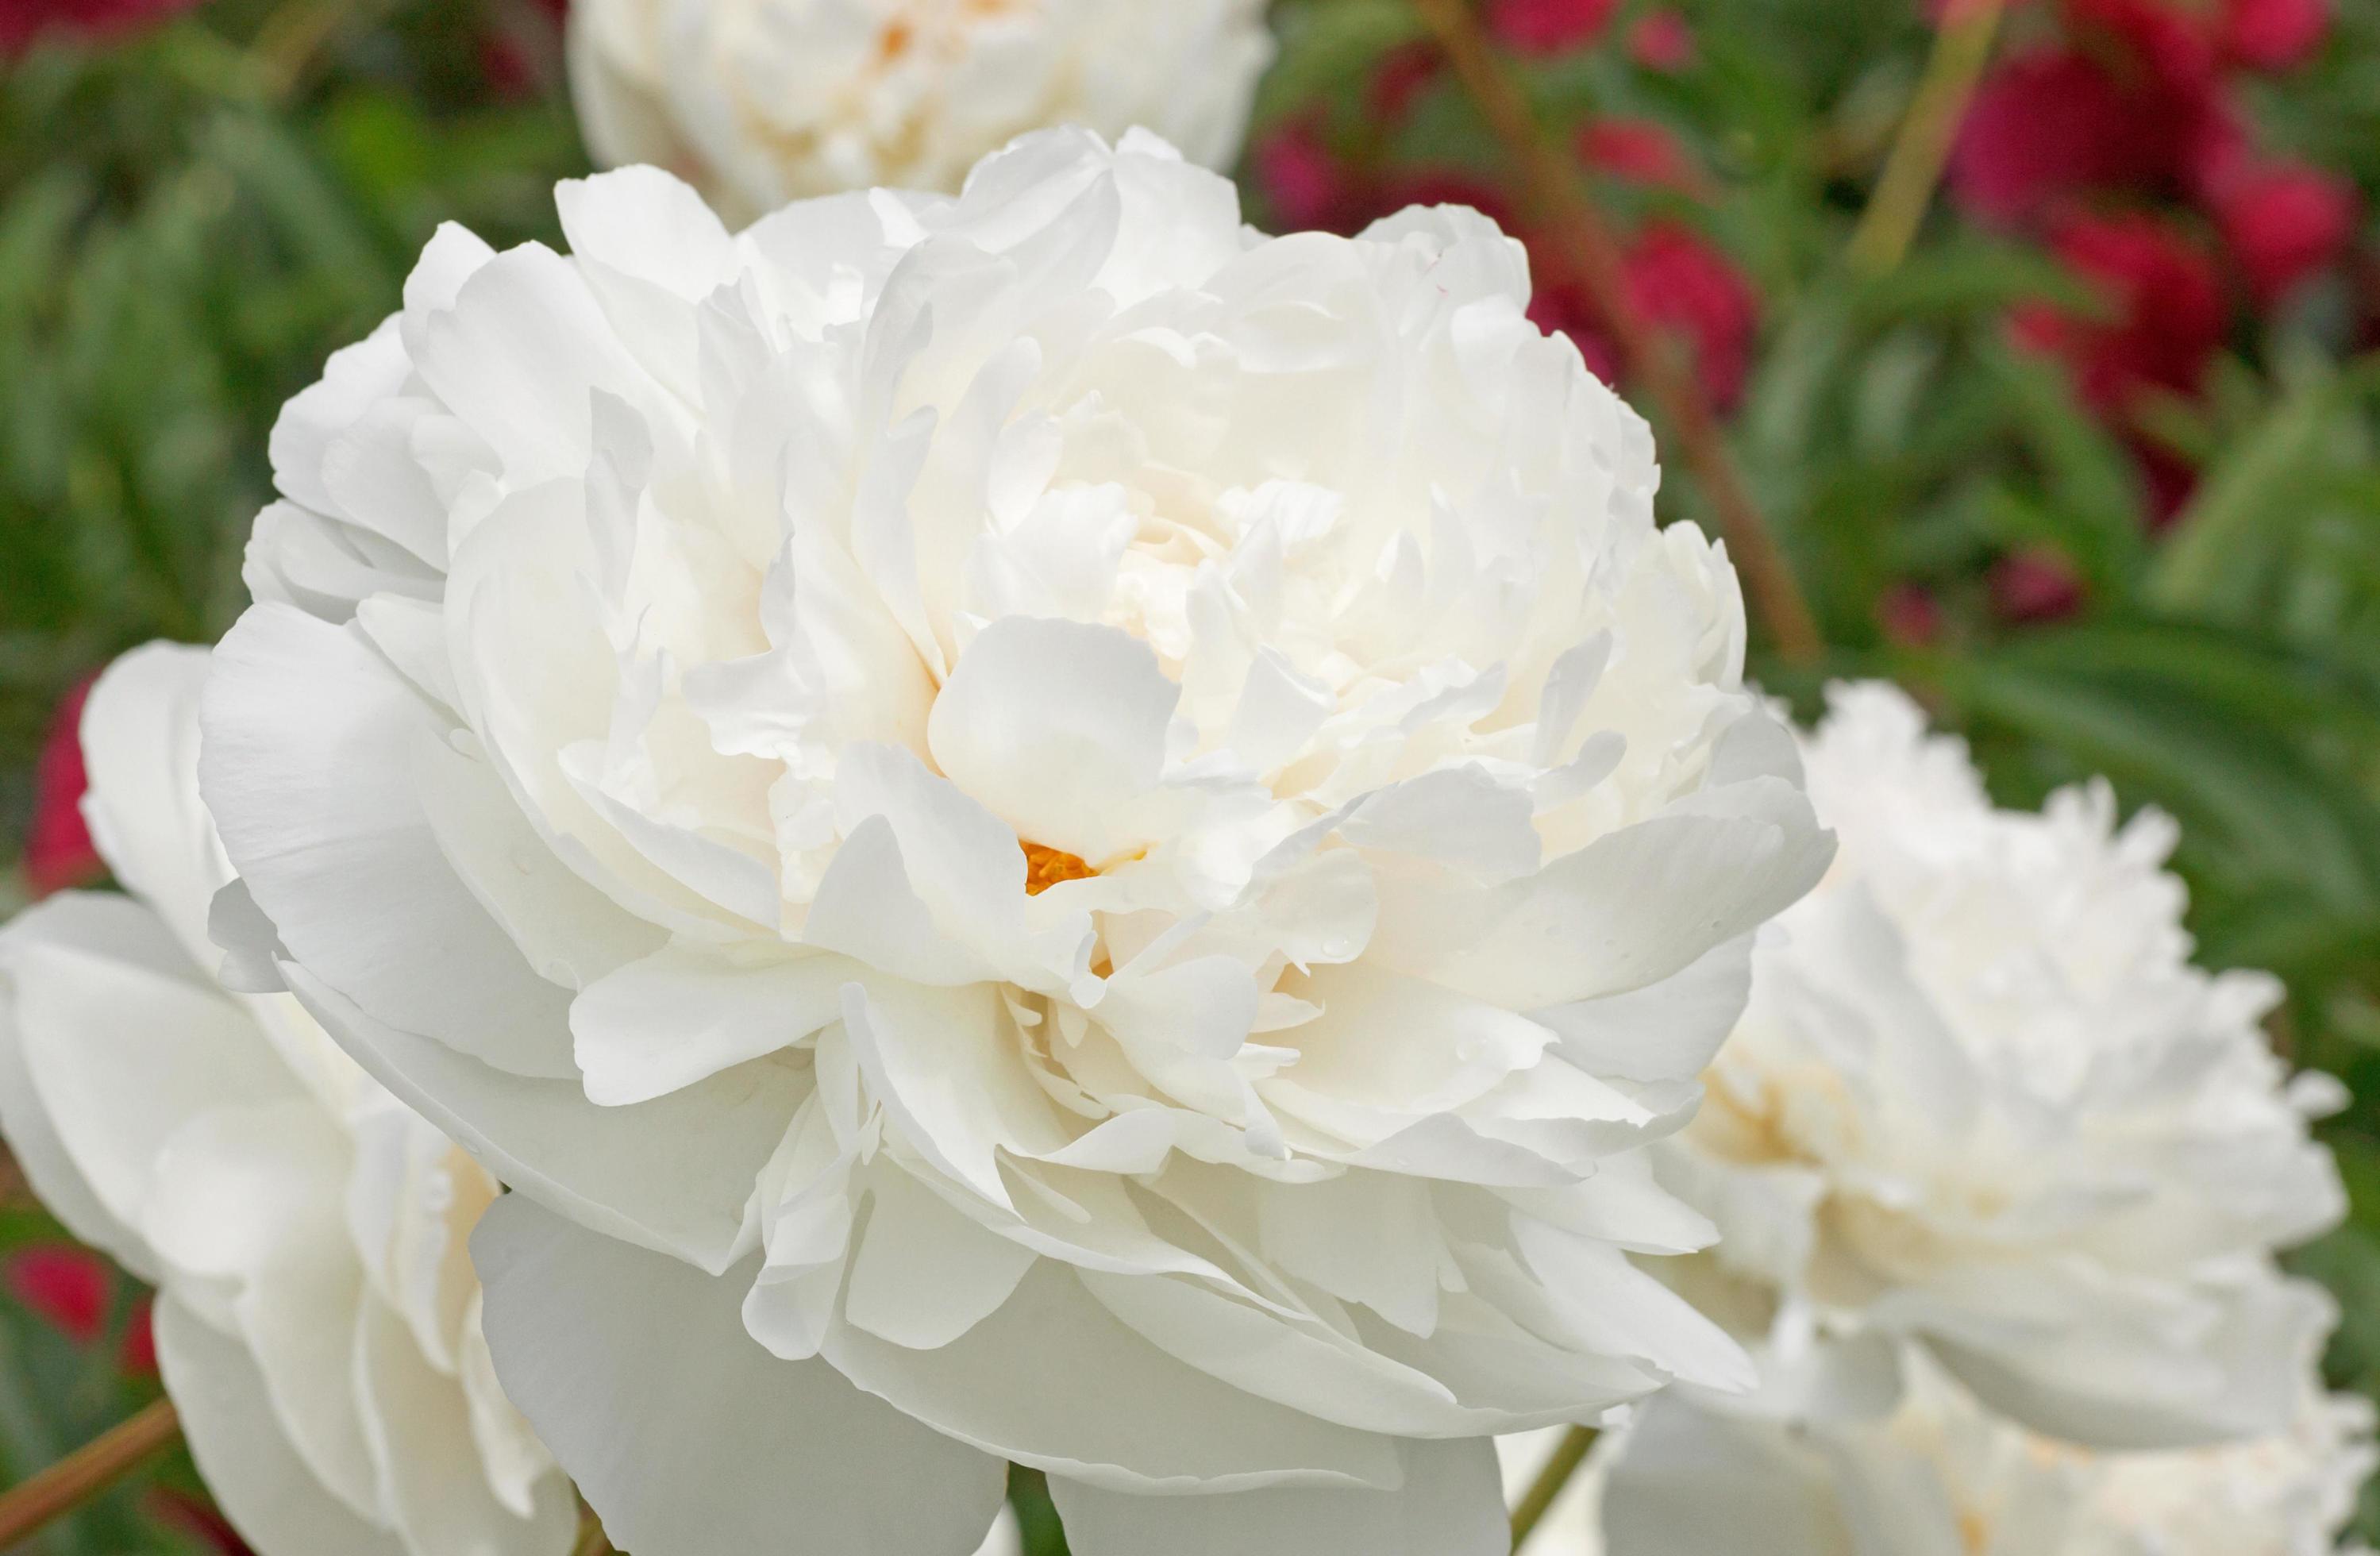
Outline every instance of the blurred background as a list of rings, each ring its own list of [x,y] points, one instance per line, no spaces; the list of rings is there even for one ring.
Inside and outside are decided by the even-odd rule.
[[[2271,1036],[2291,1061],[2340,1075],[2358,1100],[2326,1126],[2357,1206],[2351,1223],[2294,1258],[2341,1298],[2333,1382],[2380,1394],[2380,0],[1484,0],[1480,14],[1608,238],[1601,286],[1573,221],[1538,202],[1408,0],[1278,0],[1281,45],[1240,176],[1250,216],[1264,226],[1353,229],[1412,201],[1475,204],[1530,243],[1543,326],[1565,332],[1657,421],[1670,469],[1666,512],[1723,527],[1686,447],[1721,445],[1812,604],[1820,645],[1761,643],[1755,670],[1807,713],[1832,675],[1892,675],[1969,736],[2003,800],[2022,805],[2092,772],[2179,817],[2203,960],[2277,971],[2292,990]],[[559,239],[550,186],[587,169],[563,83],[560,0],[0,0],[0,912],[100,872],[74,806],[81,780],[71,733],[81,687],[114,653],[152,637],[210,642],[238,613],[240,547],[268,489],[266,435],[282,403],[394,307],[409,261],[439,221],[460,220],[496,244]],[[67,1239],[17,1184],[0,1183],[0,1483],[11,1482],[128,1414],[157,1388],[139,1287]],[[66,1556],[241,1550],[180,1457],[23,1548]],[[1686,404],[1631,382],[1647,361],[1614,297],[1691,385]],[[2380,1499],[2367,1498],[2362,1535],[2380,1539]]]

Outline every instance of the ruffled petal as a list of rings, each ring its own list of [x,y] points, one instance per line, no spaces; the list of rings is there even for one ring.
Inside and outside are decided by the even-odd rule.
[[[81,740],[91,785],[83,806],[97,845],[119,882],[162,916],[197,967],[212,970],[222,954],[210,943],[206,928],[211,899],[231,876],[195,787],[200,695],[211,662],[208,650],[177,644],[153,643],[132,650],[113,663],[94,685],[82,719]]]
[[[292,1447],[273,1407],[253,1357],[240,1343],[211,1328],[170,1294],[156,1304],[154,1320],[160,1369],[203,1478],[217,1502],[243,1538],[266,1556],[337,1552],[339,1556],[413,1556],[396,1537],[364,1521],[324,1489]]]
[[[1089,1295],[1071,1268],[1043,1258],[1005,1305],[956,1341],[936,1351],[909,1351],[844,1323],[828,1334],[822,1355],[856,1383],[941,1430],[995,1454],[1061,1475],[1123,1489],[1225,1489],[1274,1484],[1390,1485],[1400,1474],[1393,1440],[1330,1423],[1261,1400],[1175,1361],[1124,1326]]]
[[[0,975],[6,978],[8,1065],[20,1071],[24,1083],[0,1092],[0,1116],[42,1197],[81,1235],[114,1253],[136,1272],[154,1273],[154,1260],[140,1228],[158,1188],[160,1150],[177,1129],[215,1109],[304,1095],[248,1012],[203,982],[161,919],[129,898],[57,897],[20,915],[0,937]]]
[[[1050,1479],[1050,1492],[1065,1526],[1069,1549],[1082,1556],[1505,1556],[1511,1542],[1494,1452],[1487,1439],[1439,1442],[1407,1441],[1398,1444],[1403,1481],[1397,1489],[1280,1488],[1217,1495],[1161,1497],[1122,1492],[1060,1477]]]
[[[376,1022],[293,962],[283,965],[291,991],[372,1076],[468,1149],[504,1182],[592,1228],[713,1270],[724,1270],[744,1248],[754,1184],[808,1088],[804,1074],[775,1060],[754,1061],[649,1103],[608,1108],[590,1102],[576,1083],[533,1079],[493,1069],[430,1039]]]
[[[977,1550],[1004,1495],[1005,1465],[935,1432],[856,1389],[825,1362],[789,1363],[771,1356],[745,1333],[737,1306],[749,1271],[722,1279],[583,1230],[516,1196],[492,1206],[472,1238],[485,1289],[487,1338],[506,1389],[576,1480],[615,1543],[642,1556],[705,1556],[786,1548],[961,1556]]]
[[[400,1319],[382,1305],[371,1304],[364,1314],[359,1380],[368,1408],[364,1418],[394,1519],[407,1546],[419,1556],[561,1556],[571,1550],[579,1533],[576,1501],[563,1477],[549,1472],[536,1483],[531,1512],[523,1518],[498,1501],[482,1465],[463,1391],[429,1365]]]
[[[575,1076],[566,1028],[569,991],[539,977],[449,865],[413,784],[415,742],[443,742],[448,732],[359,634],[269,603],[251,609],[219,646],[203,709],[202,788],[235,865],[294,956],[318,977],[376,1016],[520,1076]]]

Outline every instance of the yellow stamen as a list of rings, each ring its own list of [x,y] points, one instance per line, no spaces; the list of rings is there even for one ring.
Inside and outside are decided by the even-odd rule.
[[[1026,887],[1029,895],[1037,895],[1059,883],[1090,878],[1098,874],[1097,869],[1078,856],[1035,843],[1025,842],[1021,844],[1026,860]]]

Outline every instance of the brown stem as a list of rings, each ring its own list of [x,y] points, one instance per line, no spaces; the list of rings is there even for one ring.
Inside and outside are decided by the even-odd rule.
[[[1820,657],[1824,645],[1814,616],[1727,446],[1718,418],[1686,364],[1631,303],[1619,244],[1583,187],[1570,159],[1542,127],[1518,83],[1496,55],[1465,0],[1412,0],[1438,39],[1454,72],[1521,175],[1528,201],[1559,239],[1562,252],[1614,334],[1629,371],[1645,386],[1683,446],[1686,461],[1716,514],[1750,601],[1784,659],[1809,664]]]
[[[1853,267],[1871,274],[1888,274],[1903,261],[1930,206],[1961,126],[1992,54],[2004,10],[2004,0],[1960,0],[1958,12],[1940,25],[1924,74],[1847,251]]]
[[[1570,1428],[1512,1513],[1512,1550],[1517,1554],[1538,1526],[1587,1457],[1598,1434],[1594,1428],[1576,1426]]]
[[[98,1496],[173,1444],[180,1435],[179,1418],[170,1399],[163,1398],[40,1473],[0,1494],[0,1550],[6,1550]]]

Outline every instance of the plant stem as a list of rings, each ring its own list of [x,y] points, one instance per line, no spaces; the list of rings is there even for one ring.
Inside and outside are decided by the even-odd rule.
[[[1568,1430],[1512,1514],[1512,1551],[1519,1552],[1585,1462],[1598,1434],[1595,1428],[1574,1426]]]
[[[103,1493],[176,1441],[180,1435],[179,1418],[170,1399],[163,1398],[42,1472],[0,1494],[0,1550],[10,1547]]]
[[[2005,7],[2004,0],[1955,0],[1955,11],[1937,29],[1926,67],[1847,252],[1853,267],[1871,275],[1888,274],[1902,262],[1930,207],[1958,131],[1991,57]]]
[[[1818,660],[1825,647],[1814,616],[1730,452],[1715,412],[1687,366],[1630,302],[1619,243],[1586,194],[1570,160],[1541,125],[1518,83],[1496,55],[1465,0],[1412,0],[1433,31],[1454,71],[1522,176],[1525,194],[1539,219],[1549,224],[1564,253],[1615,336],[1629,370],[1647,389],[1683,446],[1686,461],[1716,514],[1751,602],[1786,661],[1802,665]]]
[[[578,1539],[573,1549],[573,1556],[616,1556],[616,1552],[600,1521],[592,1511],[582,1506],[581,1528]]]

